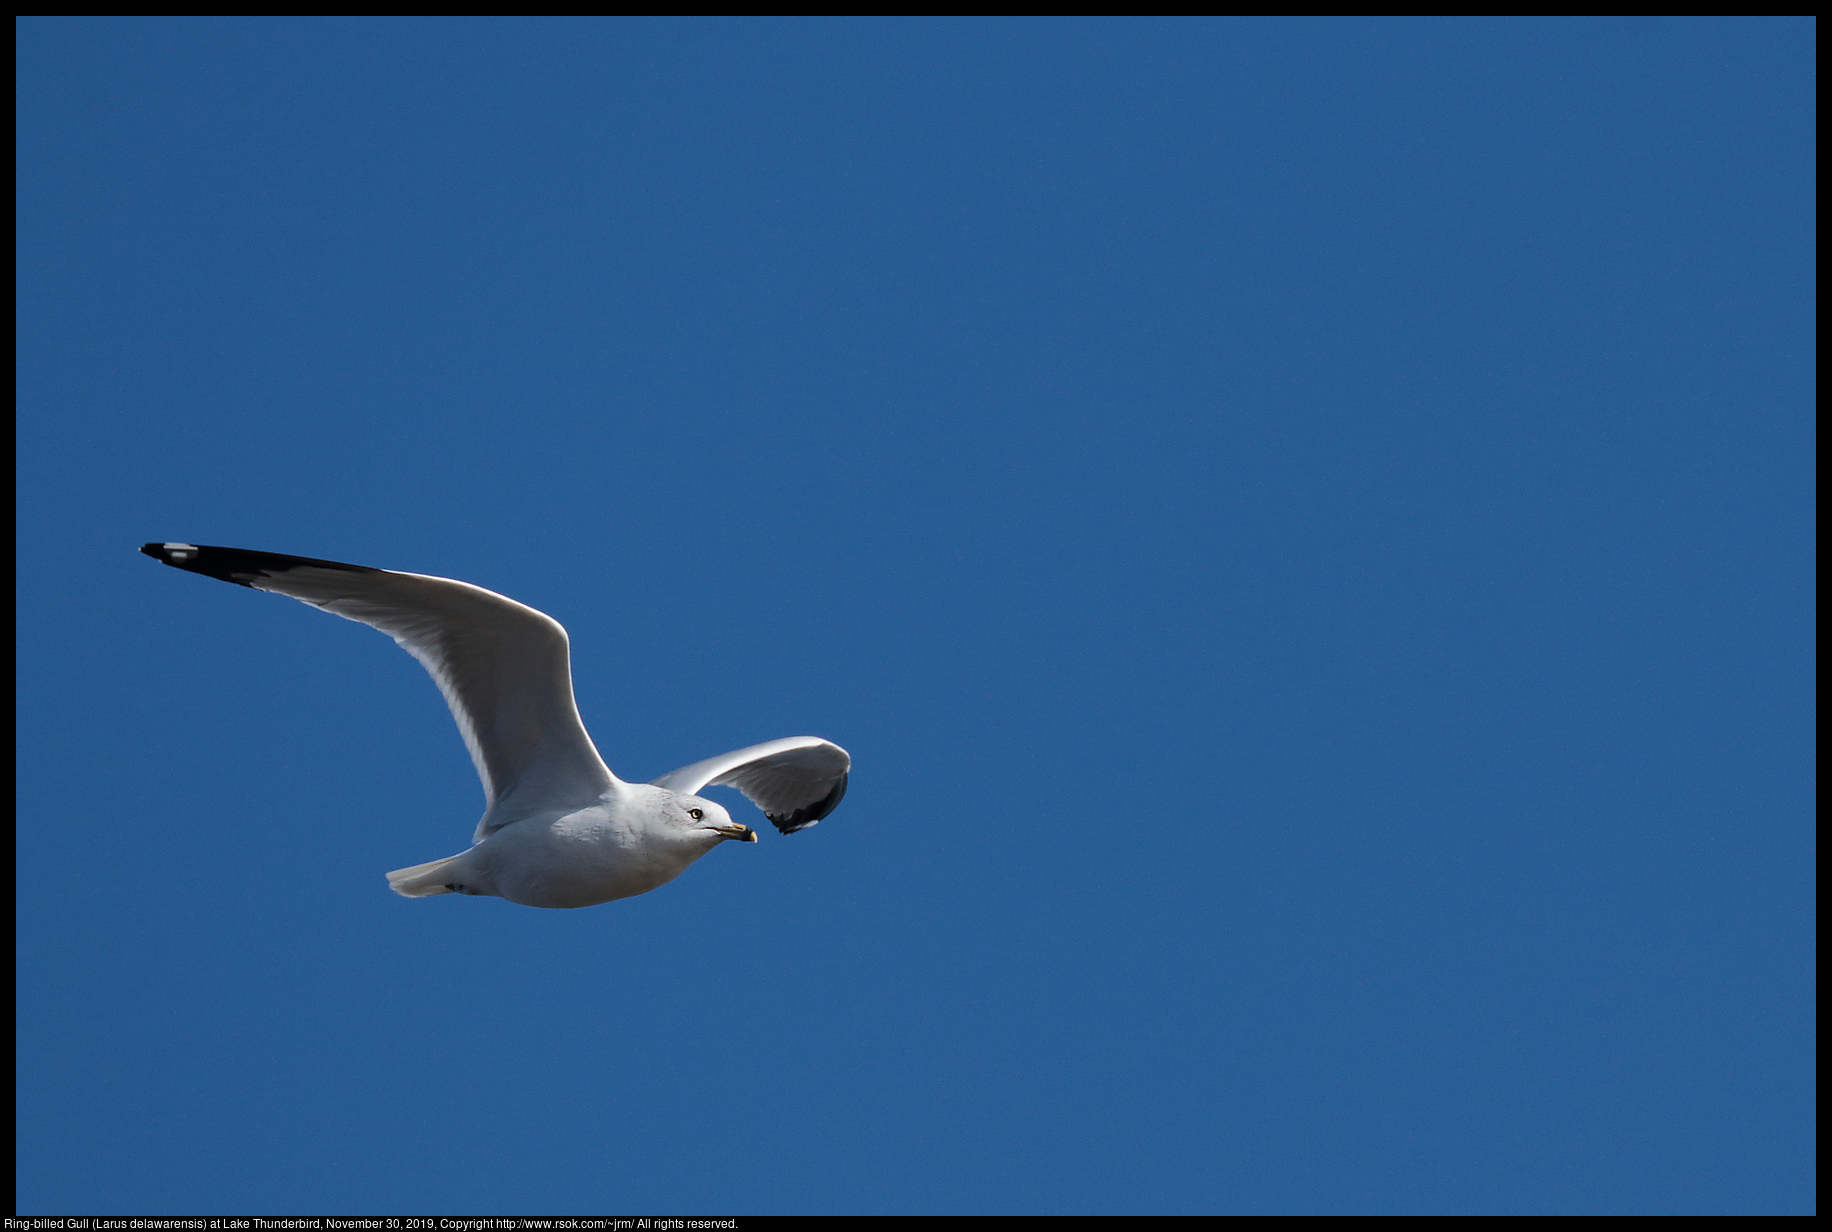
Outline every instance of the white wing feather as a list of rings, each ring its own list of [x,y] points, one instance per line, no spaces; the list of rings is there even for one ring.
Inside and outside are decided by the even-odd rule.
[[[680,768],[654,781],[654,785],[683,794],[695,794],[706,786],[723,785],[737,788],[766,814],[774,825],[786,835],[813,825],[830,813],[844,795],[851,759],[845,750],[827,740],[805,736],[775,740],[731,752]]]
[[[616,781],[593,745],[578,714],[571,685],[568,638],[562,626],[543,613],[488,590],[461,581],[283,555],[187,544],[150,544],[141,550],[175,567],[287,596],[386,633],[425,666],[449,705],[484,786],[489,806],[476,831],[478,841],[508,822],[548,810],[586,807],[600,800]]]

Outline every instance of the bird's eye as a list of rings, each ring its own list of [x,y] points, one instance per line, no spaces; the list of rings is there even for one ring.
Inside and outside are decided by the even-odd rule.
[[[688,811],[691,818],[695,820],[700,820],[705,816],[702,810],[695,808]]]

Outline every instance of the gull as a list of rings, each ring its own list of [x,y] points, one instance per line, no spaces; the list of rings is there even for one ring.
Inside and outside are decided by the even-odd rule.
[[[825,739],[803,736],[770,741],[689,764],[647,784],[625,783],[611,772],[586,733],[573,698],[567,633],[556,620],[530,607],[466,582],[317,559],[206,545],[144,544],[141,552],[178,569],[293,598],[389,634],[427,669],[450,707],[484,788],[487,804],[467,852],[387,873],[390,887],[407,898],[452,894],[494,896],[537,908],[579,908],[645,893],[669,882],[724,840],[756,842],[757,833],[696,792],[714,784],[738,788],[785,836],[810,827],[833,811],[845,792],[851,761],[846,751]]]

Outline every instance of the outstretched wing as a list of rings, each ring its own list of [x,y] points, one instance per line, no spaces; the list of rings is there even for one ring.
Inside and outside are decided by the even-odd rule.
[[[567,635],[561,625],[543,613],[485,589],[459,581],[308,558],[212,546],[168,543],[144,545],[142,552],[173,567],[249,587],[282,594],[388,634],[427,668],[449,705],[484,786],[489,807],[478,827],[478,840],[511,820],[553,807],[585,807],[594,802],[616,781],[598,754],[580,720],[572,693]]]
[[[781,833],[789,834],[813,825],[833,811],[845,793],[850,765],[849,755],[841,747],[816,737],[794,737],[767,742],[694,763],[655,780],[654,785],[684,794],[694,794],[708,785],[734,786],[761,809]]]

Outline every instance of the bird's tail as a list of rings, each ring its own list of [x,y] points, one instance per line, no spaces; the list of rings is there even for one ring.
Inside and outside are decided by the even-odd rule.
[[[456,892],[455,886],[462,880],[462,870],[458,867],[469,853],[465,852],[458,855],[393,871],[386,874],[390,886],[396,893],[409,897],[426,897]]]

